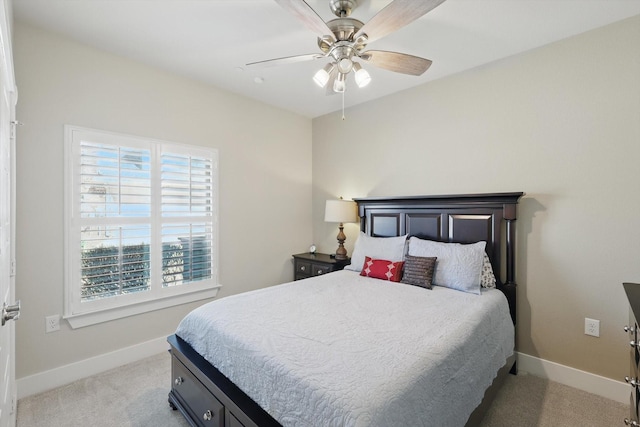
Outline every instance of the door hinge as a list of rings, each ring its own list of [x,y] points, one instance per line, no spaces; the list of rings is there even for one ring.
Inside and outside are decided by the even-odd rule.
[[[10,263],[10,277],[14,277],[16,273],[16,261],[14,258]]]
[[[11,139],[15,139],[16,137],[16,128],[17,126],[21,126],[24,124],[21,122],[16,120],[12,120],[14,121],[11,121],[10,133],[10,137]]]

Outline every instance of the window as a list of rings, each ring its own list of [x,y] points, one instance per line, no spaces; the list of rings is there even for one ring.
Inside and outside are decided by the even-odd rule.
[[[65,316],[74,328],[212,296],[217,292],[217,219],[218,169],[216,150],[190,146],[70,126],[65,127],[65,179],[66,233]]]

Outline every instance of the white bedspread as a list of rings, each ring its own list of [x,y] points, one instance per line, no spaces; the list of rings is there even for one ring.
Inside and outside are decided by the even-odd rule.
[[[362,277],[352,271],[342,271],[228,297],[206,304],[187,315],[175,332],[284,426],[463,426],[514,348],[514,331],[505,297],[499,290],[485,290],[479,296],[436,286],[434,290]]]

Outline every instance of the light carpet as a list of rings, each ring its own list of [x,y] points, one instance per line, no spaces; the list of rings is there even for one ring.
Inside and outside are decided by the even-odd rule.
[[[17,427],[188,427],[187,423],[178,411],[171,410],[167,402],[167,396],[170,386],[170,357],[168,353],[163,353],[53,390],[18,400]],[[529,375],[509,375],[480,427],[561,427],[566,426],[607,427],[624,425],[623,419],[629,416],[629,406],[559,384]]]

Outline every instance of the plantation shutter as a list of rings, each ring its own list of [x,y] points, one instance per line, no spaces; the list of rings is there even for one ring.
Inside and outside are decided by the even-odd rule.
[[[112,145],[82,140],[80,146],[79,191],[79,214],[82,225],[80,230],[81,252],[81,302],[148,290],[150,285],[150,248],[151,230],[149,219],[151,212],[151,163],[150,150]],[[144,223],[136,222],[135,218],[144,218]]]
[[[219,285],[217,281],[217,240],[218,166],[217,149],[186,145],[66,125],[65,133],[65,317],[73,325],[82,326],[215,296]]]
[[[214,191],[214,158],[182,152],[177,146],[170,151],[163,152],[161,158],[161,178],[162,246],[163,288],[211,278],[214,243],[213,226],[213,218],[215,196]]]

